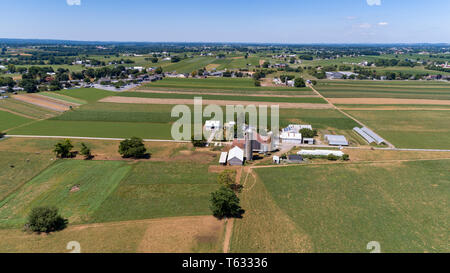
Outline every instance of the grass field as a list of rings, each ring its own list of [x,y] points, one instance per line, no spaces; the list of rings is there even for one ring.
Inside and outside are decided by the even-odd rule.
[[[78,89],[71,89],[67,90],[55,91],[55,94],[60,94],[91,103],[99,100],[103,98],[108,96],[112,96],[116,94],[116,92],[109,91],[91,88],[80,88]]]
[[[200,217],[179,217],[148,220],[72,226],[62,231],[46,235],[29,234],[17,229],[8,229],[0,230],[0,252],[31,253],[41,252],[66,253],[70,251],[66,247],[69,241],[76,241],[80,243],[81,253],[131,253],[142,252],[153,253],[198,252],[202,253],[213,252],[220,252],[223,241],[223,221],[219,221],[211,216],[202,216]]]
[[[312,91],[308,88],[299,88],[277,87],[255,87],[252,79],[244,78],[216,78],[196,79],[190,78],[186,79],[178,78],[166,78],[163,80],[142,85],[139,89],[146,90],[158,89],[169,90],[207,90],[210,92],[215,90],[218,91],[222,91],[243,93],[256,92],[254,93],[272,91],[272,93],[279,93],[288,92],[291,94],[312,94]]]
[[[0,110],[0,132],[4,130],[13,128],[27,123],[33,121],[30,119],[26,118],[22,116],[16,115],[9,112],[3,111]]]
[[[330,98],[392,98],[415,99],[427,99],[450,100],[450,84],[443,82],[404,81],[338,81],[320,81],[316,88],[323,96]]]
[[[208,173],[208,165],[204,164],[198,164],[194,165],[190,162],[172,164],[168,162],[141,162],[133,166],[130,173],[120,184],[116,191],[111,195],[107,199],[97,211],[93,217],[95,222],[118,221],[136,219],[144,219],[175,216],[207,215],[210,213],[209,206],[210,193],[217,189],[216,175],[212,173]]]
[[[68,218],[70,223],[80,223],[89,221],[93,212],[97,210],[110,193],[114,191],[119,183],[131,168],[131,166],[125,162],[115,161],[93,161],[71,160],[60,160],[47,169],[42,172],[6,198],[0,204],[0,226],[5,227],[19,227],[25,223],[27,215],[33,207],[42,206],[54,206],[59,208],[60,212],[63,217]],[[79,186],[79,191],[71,192],[72,187]]]
[[[0,108],[2,108],[31,118],[38,119],[43,119],[52,117],[56,115],[60,114],[59,112],[50,110],[46,108],[43,108],[29,103],[23,102],[12,98],[0,100]]]
[[[86,102],[86,101],[74,98],[74,97],[63,95],[61,93],[51,92],[40,92],[39,94],[52,98],[64,101],[71,103],[80,104],[85,104]]]
[[[189,58],[176,63],[167,63],[167,64],[163,66],[164,70],[164,71],[182,73],[190,73],[199,69],[205,68],[208,64],[212,63],[216,59],[213,57],[196,57],[192,58]]]
[[[302,103],[326,103],[326,101],[319,97],[281,97],[259,96],[245,96],[221,95],[195,94],[197,95],[191,94],[163,93],[155,93],[133,92],[124,92],[119,95],[125,97],[159,98],[182,99],[192,99],[195,97],[201,97],[205,100],[242,101],[272,102],[276,103],[277,102]]]
[[[388,110],[368,111],[347,110],[347,112],[373,129],[381,136],[400,148],[450,149],[450,112],[435,110],[429,111],[425,110],[419,111],[407,111],[409,110],[400,111]]]
[[[436,160],[434,161],[421,161],[403,162],[317,165],[274,168],[261,168],[256,171],[276,204],[295,224],[298,230],[304,231],[311,241],[313,252],[368,252],[365,247],[369,241],[380,241],[382,252],[449,252],[448,238],[449,212],[447,208],[449,199],[450,160]],[[234,246],[237,250],[242,249],[252,252],[255,247],[250,244]],[[256,221],[261,221],[266,216],[263,211]],[[278,213],[273,217],[279,217]]]

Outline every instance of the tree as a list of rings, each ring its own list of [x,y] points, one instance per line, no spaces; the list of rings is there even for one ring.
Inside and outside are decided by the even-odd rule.
[[[344,154],[342,157],[342,160],[347,161],[351,160],[350,159],[348,154]]]
[[[66,158],[72,156],[72,152],[71,151],[73,147],[73,146],[70,140],[68,139],[65,140],[60,142],[56,144],[55,145],[54,151],[57,157],[64,158]]]
[[[192,135],[191,141],[194,147],[205,147],[207,143],[207,142],[203,135],[202,136],[201,138],[193,136]]]
[[[158,58],[154,57],[151,59],[152,64],[153,63],[157,63],[158,62]]]
[[[155,73],[158,74],[162,74],[163,72],[163,71],[162,67],[159,67],[155,69]]]
[[[210,208],[213,213],[213,215],[219,219],[232,217],[240,218],[245,211],[240,207],[240,200],[233,191],[229,188],[225,187],[221,187],[220,189],[215,192],[211,193],[211,203]]]
[[[23,79],[22,81],[21,79],[20,86],[28,93],[33,93],[37,91],[37,82],[35,80],[31,79]]]
[[[306,85],[304,79],[299,77],[300,78],[296,78],[294,82],[294,86],[298,88],[302,87],[306,87]]]
[[[146,153],[147,151],[144,144],[142,139],[137,137],[131,137],[130,139],[126,139],[120,142],[119,149],[119,153],[125,158],[143,158],[147,155]]]
[[[90,159],[94,156],[92,156],[90,148],[89,148],[84,144],[86,143],[81,143],[81,147],[80,154],[84,156],[86,160]]]
[[[339,159],[338,156],[337,156],[333,154],[329,154],[327,157],[328,160],[333,161],[337,161]]]
[[[221,185],[225,187],[231,188],[234,183],[235,185],[235,181],[236,173],[234,170],[225,170],[220,173],[219,174],[217,178],[217,182]]]
[[[254,84],[256,87],[260,87],[261,86],[261,82],[258,80],[254,80]]]
[[[307,128],[303,128],[298,132],[302,134],[302,137],[307,138],[314,138],[317,134],[317,130],[311,130]]]
[[[32,209],[30,215],[29,213],[28,220],[26,226],[31,231],[40,233],[41,232],[45,232],[47,233],[64,229],[68,225],[68,221],[59,215],[57,208],[51,207],[37,207]]]

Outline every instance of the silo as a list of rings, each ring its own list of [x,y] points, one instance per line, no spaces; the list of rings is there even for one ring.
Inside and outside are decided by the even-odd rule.
[[[246,132],[245,137],[245,156],[247,161],[252,161],[253,153],[252,141],[253,137],[253,133],[252,129],[248,129]]]

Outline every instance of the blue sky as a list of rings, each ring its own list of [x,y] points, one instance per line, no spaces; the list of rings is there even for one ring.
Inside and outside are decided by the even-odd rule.
[[[450,1],[446,0],[230,0],[223,1],[209,0],[172,0],[168,1],[144,0],[1,0],[2,13],[0,17],[0,38],[23,38],[62,39],[96,41],[165,41],[188,42],[251,42],[274,43],[391,43],[450,42]]]

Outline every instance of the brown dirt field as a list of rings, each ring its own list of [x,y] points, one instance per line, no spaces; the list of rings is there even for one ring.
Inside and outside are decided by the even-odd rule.
[[[280,108],[285,108],[316,109],[329,109],[334,107],[328,104],[302,103],[280,103],[243,101],[234,101],[212,100],[203,100],[203,104],[213,104],[225,106],[228,105],[245,105],[243,106],[252,105],[258,106],[263,105],[279,105]],[[99,102],[121,103],[140,104],[193,104],[193,100],[189,99],[167,99],[145,98],[131,97],[111,96],[100,100]]]
[[[151,93],[158,93],[165,94],[169,93],[178,94],[182,94],[203,95],[226,95],[239,96],[260,97],[280,97],[293,98],[293,97],[297,98],[318,97],[317,95],[287,95],[265,94],[251,94],[229,93],[222,93],[204,92],[198,93],[200,92],[180,91],[171,91],[151,90],[137,90],[134,92]]]
[[[259,60],[259,65],[262,66],[265,62],[265,60],[261,60],[263,59]]]
[[[13,98],[18,100],[36,105],[40,107],[62,112],[66,111],[70,109],[68,105],[54,101],[48,99],[42,96],[34,96],[30,94],[26,95],[14,95]]]
[[[209,71],[213,70],[221,65],[219,64],[209,64],[205,67],[207,71]]]
[[[410,104],[421,105],[450,105],[450,100],[441,100],[419,99],[404,99],[382,98],[328,98],[329,101],[334,104],[369,104],[373,105],[382,104],[389,104],[406,105]]]
[[[175,253],[198,252],[219,252],[222,245],[221,239],[223,238],[224,221],[218,220],[212,216],[197,216],[193,217],[187,217],[165,218],[151,221],[139,245],[138,252],[153,253]]]
[[[272,87],[276,86],[273,82],[271,78],[263,78],[261,81],[261,86],[266,87]],[[285,97],[289,97],[291,96],[287,96]]]
[[[407,151],[373,150],[351,149],[343,149],[343,153],[349,154],[350,158],[350,161],[380,161],[385,160],[422,159],[429,159],[450,158],[450,152],[433,152],[411,151]]]
[[[231,57],[231,59],[242,59],[245,57],[243,56],[239,56],[235,57]]]

